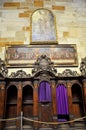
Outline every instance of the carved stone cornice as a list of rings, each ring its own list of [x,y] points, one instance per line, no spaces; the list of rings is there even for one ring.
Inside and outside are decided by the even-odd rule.
[[[54,64],[55,63],[51,62],[51,59],[45,55],[42,55],[39,57],[38,58],[34,65],[34,69],[32,69],[32,74],[34,75],[39,72],[42,71],[43,72],[48,71],[54,74],[58,73],[57,72],[57,71],[54,66]]]
[[[3,60],[2,61],[0,57],[0,77],[7,77],[8,73],[8,70],[4,61]]]
[[[30,74],[26,74],[26,72],[22,70],[18,70],[17,72],[12,72],[10,76],[8,77],[11,78],[30,78],[32,76]]]
[[[58,73],[58,77],[74,77],[75,76],[76,77],[81,76],[76,72],[78,71],[73,71],[69,69],[65,69],[62,73]]]
[[[80,67],[81,75],[86,77],[86,57],[81,59]]]

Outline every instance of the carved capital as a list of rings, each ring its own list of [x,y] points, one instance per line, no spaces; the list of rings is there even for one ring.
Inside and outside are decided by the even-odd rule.
[[[4,90],[5,88],[5,86],[4,85],[0,85],[1,90]]]
[[[0,82],[0,89],[3,90],[5,89],[5,82]]]
[[[3,60],[2,61],[0,57],[0,71],[1,77],[7,77],[8,73],[8,70],[4,61]]]
[[[17,85],[18,89],[22,89],[22,83],[20,81]]]
[[[85,79],[81,82],[83,82],[83,87],[86,87],[86,79]]]
[[[80,67],[81,75],[86,77],[86,57],[81,59]]]
[[[34,88],[38,88],[38,81],[36,79],[34,82]]]
[[[56,84],[55,80],[52,80],[52,82],[51,80],[52,88],[55,88]]]
[[[67,83],[67,87],[70,88],[71,88],[72,84],[69,80]]]

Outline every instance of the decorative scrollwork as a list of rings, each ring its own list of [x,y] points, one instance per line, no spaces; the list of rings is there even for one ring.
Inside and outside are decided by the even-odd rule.
[[[8,73],[8,70],[4,61],[3,60],[2,61],[0,57],[0,75],[4,77],[7,77]]]
[[[83,57],[80,64],[80,68],[81,74],[82,76],[86,76],[86,57],[84,59]]]
[[[26,74],[26,72],[22,70],[18,70],[17,72],[12,72],[10,76],[8,77],[11,78],[24,78],[31,77],[31,75],[30,74]]]
[[[57,71],[54,66],[54,64],[55,63],[51,62],[51,59],[45,55],[42,55],[39,57],[38,58],[34,65],[34,69],[32,70],[32,74],[34,74],[40,71],[46,71],[44,70],[49,71],[55,74],[57,73]]]
[[[79,75],[76,71],[72,71],[69,69],[64,70],[62,73],[58,73],[58,76],[61,77],[68,77],[79,76]]]

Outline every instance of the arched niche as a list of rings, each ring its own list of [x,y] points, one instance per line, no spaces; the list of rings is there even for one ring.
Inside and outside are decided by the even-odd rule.
[[[51,92],[51,88],[50,83],[44,80],[45,81],[41,81],[39,85],[38,91],[39,103],[39,109],[38,113],[39,117],[39,120],[47,122],[51,122],[53,119],[53,115],[52,117],[53,113],[52,101]],[[40,124],[40,127],[52,127],[48,124],[45,124],[44,126],[44,124]]]
[[[27,85],[23,87],[22,98],[22,104],[23,106],[22,107],[23,111],[23,115],[28,117],[28,116],[32,117],[33,115],[33,90],[32,86],[28,85]]]
[[[47,104],[47,103],[51,102],[51,90],[50,83],[46,81],[41,81],[43,82],[40,82],[38,90],[39,102],[43,104]]]
[[[61,84],[59,84],[58,86],[57,84],[56,91],[56,99],[57,113],[58,121],[67,121],[69,119],[69,115],[68,104],[68,100],[67,89],[65,85]]]
[[[52,11],[49,10],[44,8],[40,8],[36,10],[32,13],[31,18],[31,28],[32,26],[31,31],[31,42],[34,42],[32,43],[37,42],[47,42],[45,41],[51,42],[51,41],[55,42],[57,41],[56,30],[56,20],[54,14],[53,15]]]
[[[18,91],[16,86],[12,85],[8,87],[6,94],[6,116],[5,114],[6,118],[12,118],[17,117],[17,91]]]
[[[79,117],[83,116],[84,109],[83,108],[83,104],[82,93],[82,89],[80,85],[76,83],[72,85],[72,99],[73,109],[73,113],[75,117]]]

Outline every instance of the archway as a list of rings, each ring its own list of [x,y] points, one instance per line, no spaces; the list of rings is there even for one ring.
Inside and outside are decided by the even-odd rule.
[[[33,90],[32,86],[28,85],[27,85],[23,87],[23,91],[22,102],[22,107],[23,115],[26,117],[31,117],[29,118],[33,117]],[[24,120],[23,125],[33,125],[31,123],[33,122],[25,121]]]
[[[22,96],[23,104],[23,112],[24,116],[33,116],[33,90],[31,86],[28,85],[24,87],[23,90],[23,98]]]
[[[16,118],[17,116],[17,91],[18,91],[16,86],[12,85],[9,87],[8,87],[6,95],[7,95],[6,104],[6,111],[5,118]],[[6,127],[12,126],[16,126],[16,119],[15,121],[5,122]]]
[[[51,91],[50,84],[46,81],[42,81],[39,86],[39,90],[38,88],[39,94],[39,102],[43,102],[42,103],[44,102],[47,103],[47,102],[51,102]]]
[[[81,85],[75,84],[73,84],[72,89],[72,97],[73,109],[73,113],[75,117],[79,117],[83,116],[84,108],[83,110],[83,105],[82,94],[82,90],[80,86]]]
[[[68,114],[68,100],[67,91],[66,87],[62,84],[59,84],[56,89],[56,97],[57,109],[57,113],[58,121],[64,121],[68,120],[69,117],[68,116],[69,112]]]
[[[50,83],[46,81],[42,81],[39,85],[38,91],[39,99],[39,120],[47,122],[52,121],[52,117],[53,119],[52,114],[52,103],[51,92],[51,88]],[[40,127],[50,127],[50,125],[46,124],[40,124]]]
[[[11,86],[7,89],[7,94],[6,107],[6,118],[10,118],[17,117],[17,90],[16,86],[13,85]]]

